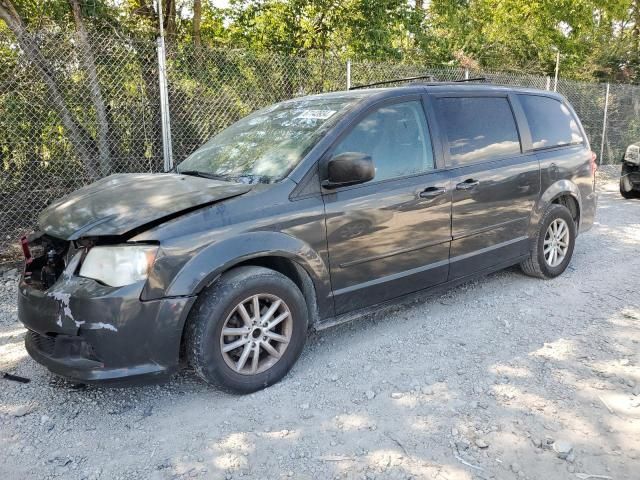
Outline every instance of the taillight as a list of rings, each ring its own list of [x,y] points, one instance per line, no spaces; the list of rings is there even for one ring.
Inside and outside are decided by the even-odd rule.
[[[594,176],[598,167],[596,160],[597,160],[597,156],[595,152],[591,151],[591,159],[590,161],[591,175]]]

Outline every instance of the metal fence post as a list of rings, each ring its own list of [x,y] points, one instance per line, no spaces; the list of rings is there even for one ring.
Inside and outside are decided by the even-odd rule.
[[[608,82],[606,85],[605,103],[604,107],[603,124],[601,140],[600,157],[600,163],[603,164],[604,162],[604,156],[603,158],[604,152],[605,140],[607,120],[608,110],[609,99],[610,85]]]
[[[464,70],[464,79],[467,80],[469,79],[469,70],[470,69],[466,68]]]
[[[351,61],[352,60],[348,59],[346,65],[346,86],[347,90],[350,90],[351,86]]]
[[[173,167],[173,163],[171,133],[169,105],[166,66],[165,46],[164,37],[162,7],[162,0],[157,0],[160,35],[157,40],[158,67],[161,117],[163,148],[164,170],[169,172]]]
[[[551,80],[550,76],[547,76],[546,79],[546,90],[548,91],[550,90],[550,86]]]
[[[558,79],[559,75],[560,57],[560,52],[558,49],[557,53],[555,70],[554,85],[553,91],[555,92],[557,91]]]

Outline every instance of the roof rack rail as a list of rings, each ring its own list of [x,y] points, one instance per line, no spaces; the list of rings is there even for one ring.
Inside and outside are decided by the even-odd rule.
[[[368,84],[355,86],[350,87],[349,90],[354,90],[377,86],[390,84],[394,83],[405,82],[420,80],[427,80],[434,83],[446,83],[448,82],[439,82],[431,75],[426,75],[422,76],[408,77],[384,81],[376,82]],[[484,77],[475,77],[464,79],[454,80],[450,83],[481,82],[489,81]]]
[[[425,79],[430,81],[435,82],[435,78],[431,75],[425,75],[423,76],[409,77],[384,81],[376,82],[368,84],[355,86],[349,88],[349,90],[354,90],[359,89],[388,84],[408,81],[421,80],[425,80]]]
[[[468,78],[455,80],[452,82],[457,83],[473,82],[478,81],[486,82],[488,81],[486,77],[476,77],[472,78]]]

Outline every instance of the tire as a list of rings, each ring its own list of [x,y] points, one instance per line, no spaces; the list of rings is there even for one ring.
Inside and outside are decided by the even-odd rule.
[[[530,276],[545,279],[555,278],[564,272],[570,262],[574,249],[577,229],[573,218],[570,212],[565,206],[557,204],[551,204],[544,214],[540,222],[538,233],[532,245],[529,257],[520,264],[524,273]],[[557,264],[553,262],[549,263],[549,258],[545,256],[545,243],[551,225],[561,225],[564,224],[568,230],[568,241],[558,244],[566,243],[565,251],[561,261],[559,253],[556,258]]]
[[[308,322],[308,312],[304,297],[296,285],[287,277],[278,272],[262,267],[244,266],[227,271],[213,284],[201,293],[188,319],[185,342],[187,359],[198,375],[207,382],[229,392],[245,394],[265,388],[279,381],[288,373],[299,357],[306,341]],[[276,311],[266,321],[268,311],[279,301]],[[284,318],[270,330],[261,326],[277,322],[280,317]],[[224,326],[225,332],[238,332],[242,329],[244,334],[222,335]],[[256,320],[254,302],[257,297],[259,317]],[[239,343],[238,347],[227,352],[223,350]],[[272,340],[276,338],[288,338],[288,342]],[[254,367],[255,353],[258,352],[258,361]],[[271,354],[265,349],[270,345]],[[244,355],[248,347],[249,353]],[[245,363],[241,363],[243,355]]]
[[[629,180],[628,175],[631,170],[627,166],[623,164],[621,173],[620,182],[620,192],[623,198],[628,199],[640,198],[640,192],[634,189],[633,183]]]

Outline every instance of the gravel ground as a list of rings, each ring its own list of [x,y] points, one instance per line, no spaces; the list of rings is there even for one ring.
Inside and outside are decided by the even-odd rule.
[[[77,388],[51,375],[27,356],[23,346],[24,329],[16,322],[15,281],[8,273],[0,280],[0,369],[31,378],[29,385],[0,380],[0,478],[131,479],[205,478],[308,479],[352,478],[427,479],[638,479],[640,462],[640,201],[621,200],[614,180],[603,179],[597,225],[579,238],[573,260],[565,275],[552,281],[531,280],[514,268],[462,286],[438,297],[425,298],[413,304],[312,335],[298,364],[281,384],[245,397],[227,395],[201,383],[192,372],[184,372],[165,385],[115,389],[91,387]]]

